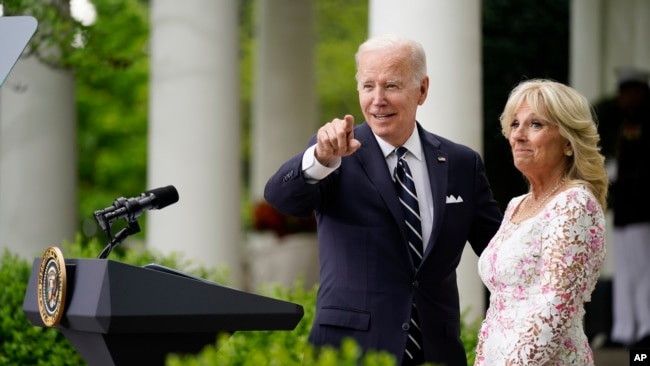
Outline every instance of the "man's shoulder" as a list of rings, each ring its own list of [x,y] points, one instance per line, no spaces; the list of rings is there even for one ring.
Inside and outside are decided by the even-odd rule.
[[[425,138],[422,140],[431,144],[438,149],[447,152],[445,153],[467,154],[474,155],[478,153],[476,150],[465,144],[460,142],[455,141],[451,139],[425,130],[424,132]]]

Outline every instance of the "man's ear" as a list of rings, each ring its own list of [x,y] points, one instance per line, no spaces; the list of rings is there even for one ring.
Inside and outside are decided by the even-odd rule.
[[[429,77],[425,76],[420,85],[420,96],[418,100],[418,105],[422,105],[426,99],[428,94],[429,82]]]

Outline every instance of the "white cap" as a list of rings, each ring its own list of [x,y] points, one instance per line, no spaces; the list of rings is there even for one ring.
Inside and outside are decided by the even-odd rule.
[[[650,72],[646,70],[640,69],[633,67],[620,67],[615,69],[618,84],[629,82],[635,82],[647,84],[650,77]]]

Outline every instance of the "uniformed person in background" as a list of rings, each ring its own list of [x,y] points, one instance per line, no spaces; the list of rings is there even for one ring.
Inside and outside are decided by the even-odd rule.
[[[613,283],[613,322],[610,340],[628,347],[650,347],[650,89],[648,83],[650,72],[634,68],[624,67],[616,70],[618,85],[618,91],[615,97],[599,103],[596,107],[602,144],[602,152],[607,159],[611,185],[609,207],[613,210],[614,224],[612,243],[614,264]]]

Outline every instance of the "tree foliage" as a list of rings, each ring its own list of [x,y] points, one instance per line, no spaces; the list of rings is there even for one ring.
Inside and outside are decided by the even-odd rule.
[[[79,166],[79,223],[92,219],[92,212],[109,204],[117,197],[135,195],[146,189],[147,142],[149,2],[140,0],[91,0],[97,11],[97,21],[91,25],[84,25],[70,16],[64,0],[3,0],[6,15],[34,15],[40,22],[31,50],[49,65],[75,70],[77,90]],[[510,90],[517,82],[525,78],[544,77],[566,82],[568,78],[569,0],[541,0],[523,6],[515,0],[487,0],[482,3],[483,45],[484,152],[487,173],[496,197],[504,208],[511,197],[526,190],[525,181],[512,165],[508,146],[500,131],[498,117]],[[368,17],[368,0],[315,0],[314,4],[315,18],[314,31],[316,42],[316,85],[319,104],[319,120],[324,122],[349,113],[361,120],[354,77],[354,54],[358,45],[367,37]],[[244,187],[247,187],[250,156],[250,126],[253,65],[255,42],[255,16],[256,0],[240,0],[241,122],[242,132],[241,153]],[[250,205],[244,201],[241,208],[246,222],[250,222]],[[84,47],[73,47],[81,39]],[[61,52],[43,52],[54,48]]]
[[[85,37],[84,50],[76,55],[80,57],[76,71],[78,124],[79,171],[79,215],[81,221],[91,219],[93,211],[107,206],[120,196],[135,196],[146,189],[148,94],[148,73],[149,69],[148,44],[149,20],[148,9],[136,0],[94,0],[98,18]],[[88,57],[84,63],[83,57]]]
[[[75,78],[77,118],[79,222],[87,235],[95,236],[93,212],[110,204],[118,197],[135,195],[144,190],[146,177],[148,78],[148,35],[149,29],[148,8],[145,3],[137,0],[92,0],[97,16],[92,24],[86,25],[71,16],[69,0],[3,0],[4,15],[31,15],[38,20],[38,28],[24,55],[36,57],[45,64],[55,68],[71,70]]]
[[[71,17],[67,0],[3,0],[5,15],[33,15],[40,23],[32,42],[30,52],[52,67],[63,68],[75,71],[78,125],[79,222],[86,236],[96,236],[92,212],[111,204],[116,197],[137,195],[146,188],[149,49],[149,5],[147,1],[133,0],[92,0],[97,16],[94,23],[86,25]],[[315,20],[317,85],[320,119],[324,121],[349,113],[359,113],[354,76],[354,53],[358,44],[366,37],[367,21],[367,0],[330,0],[315,2]],[[240,62],[242,134],[241,152],[244,186],[248,186],[248,170],[250,159],[250,128],[253,63],[255,41],[254,37],[256,0],[240,0]],[[39,49],[57,49],[55,59],[48,53],[38,53]],[[249,216],[249,204],[242,204],[243,215]]]
[[[359,122],[363,120],[359,107],[356,82],[354,78],[356,69],[354,59],[357,48],[367,37],[368,19],[368,0],[328,0],[326,1],[316,1],[317,20],[316,29],[317,40],[316,51],[317,65],[316,69],[317,77],[318,98],[320,107],[320,117],[323,123],[336,118],[341,118],[346,114],[355,115],[355,121]]]

